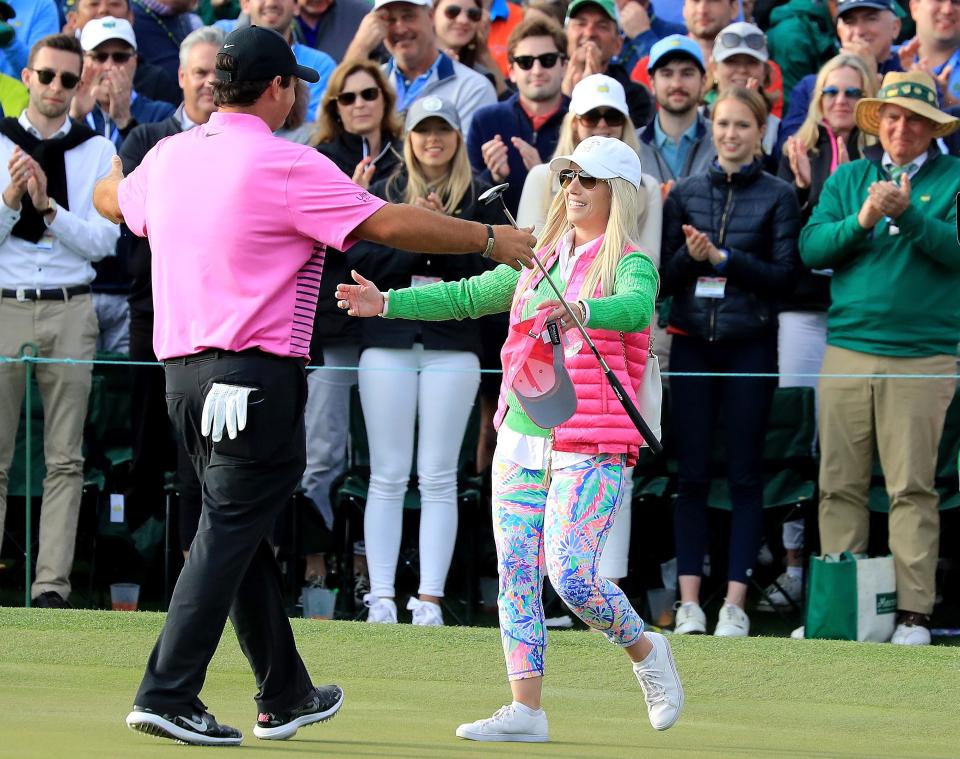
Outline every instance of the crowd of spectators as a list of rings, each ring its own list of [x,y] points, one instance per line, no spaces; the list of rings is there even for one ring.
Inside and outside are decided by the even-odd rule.
[[[934,469],[946,411],[954,395],[960,323],[960,261],[954,200],[960,190],[960,2],[956,0],[656,0],[532,0],[526,5],[498,0],[0,0],[0,190],[0,356],[17,356],[23,342],[36,343],[42,357],[88,359],[102,353],[155,362],[149,243],[97,217],[90,202],[91,187],[118,153],[128,174],[160,140],[204,124],[215,109],[209,84],[225,33],[248,23],[273,29],[287,40],[299,62],[320,72],[318,83],[296,83],[296,106],[277,136],[314,146],[363,188],[383,198],[487,223],[503,223],[501,211],[477,200],[492,185],[510,183],[503,200],[520,224],[540,230],[559,186],[546,164],[591,135],[615,137],[639,153],[643,171],[642,213],[634,223],[636,240],[662,273],[653,346],[665,370],[712,375],[671,378],[671,438],[679,461],[673,514],[678,581],[677,633],[708,632],[699,592],[705,564],[714,428],[725,417],[727,473],[732,509],[724,600],[714,634],[749,635],[746,597],[762,539],[763,441],[776,384],[815,389],[820,426],[809,447],[820,454],[818,529],[822,550],[864,552],[868,549],[867,497],[875,449],[885,478],[898,596],[897,643],[929,644],[940,546]],[[460,450],[474,402],[481,409],[475,466],[482,472],[491,464],[498,379],[479,370],[496,369],[507,321],[491,316],[475,324],[354,322],[333,306],[333,288],[356,268],[388,288],[459,279],[488,268],[480,255],[426,257],[367,243],[326,257],[310,351],[328,369],[311,373],[306,416],[308,459],[302,487],[327,536],[337,520],[330,489],[346,469],[352,388],[358,384],[370,451],[370,485],[363,530],[355,536],[354,586],[372,621],[397,622],[395,575],[400,547],[403,499],[413,470],[420,491],[419,588],[408,607],[416,624],[443,624],[442,604],[457,531],[456,485]],[[91,382],[91,365],[49,363],[35,368],[44,408],[45,477],[34,601],[39,606],[67,606],[83,468],[82,434]],[[142,364],[131,368],[131,464],[126,512],[133,521],[161,512],[165,472],[176,471],[181,549],[188,552],[200,513],[201,492],[190,461],[169,430],[161,370]],[[22,365],[0,362],[0,528],[24,387]],[[759,609],[786,608],[803,599],[804,523],[784,524],[785,571],[759,600]],[[602,571],[615,580],[628,574],[630,491],[609,538]],[[321,536],[306,549],[304,582],[324,585],[330,540]]]

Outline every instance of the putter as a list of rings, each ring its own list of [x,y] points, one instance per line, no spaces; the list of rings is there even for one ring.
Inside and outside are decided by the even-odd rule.
[[[596,357],[607,380],[621,404],[652,452],[658,455],[663,452],[663,447],[659,439],[655,436],[626,392],[621,382],[609,367],[589,336],[580,320],[567,303],[564,296],[535,253],[531,251],[531,258],[557,296],[571,322],[575,325],[585,343]],[[503,196],[504,191],[509,187],[509,183],[504,183],[491,188],[480,195],[478,199],[484,206],[499,200],[507,219],[515,229],[519,229],[517,222],[506,206]]]

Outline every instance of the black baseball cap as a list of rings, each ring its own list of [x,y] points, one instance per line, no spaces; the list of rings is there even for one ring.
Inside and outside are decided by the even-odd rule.
[[[0,21],[5,22],[17,16],[13,7],[6,2],[0,1]]]
[[[879,10],[887,10],[895,14],[900,18],[904,18],[905,14],[896,1],[897,0],[842,0],[838,3],[837,10],[837,16],[839,17],[849,11],[859,8],[869,8]]]
[[[234,71],[215,70],[217,79],[224,82],[259,82],[272,80],[275,76],[294,76],[314,84],[319,81],[319,73],[313,68],[299,65],[289,43],[277,31],[253,25],[247,27],[236,29],[227,36],[219,52],[231,56],[234,60]]]

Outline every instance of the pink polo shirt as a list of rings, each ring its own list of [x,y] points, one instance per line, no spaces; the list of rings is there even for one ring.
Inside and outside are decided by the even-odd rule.
[[[160,360],[216,348],[234,351],[256,348],[279,356],[308,356],[320,279],[327,246],[343,251],[354,244],[353,229],[386,204],[356,185],[329,160],[314,149],[274,137],[265,122],[254,115],[214,112],[207,124],[160,141],[119,187],[119,203],[126,223],[133,233],[149,238],[152,254],[152,277],[155,315],[154,348]]]

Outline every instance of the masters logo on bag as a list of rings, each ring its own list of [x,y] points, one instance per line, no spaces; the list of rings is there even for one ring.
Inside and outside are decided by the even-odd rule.
[[[885,593],[878,593],[876,596],[876,615],[892,614],[896,612],[897,606],[897,594],[894,592],[889,592]]]

